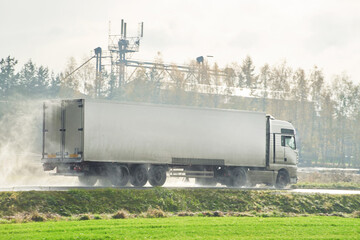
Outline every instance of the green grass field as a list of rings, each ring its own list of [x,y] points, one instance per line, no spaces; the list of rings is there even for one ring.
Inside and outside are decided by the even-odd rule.
[[[219,218],[211,217],[171,217],[169,218],[161,218],[151,219],[145,218],[129,219],[107,220],[71,221],[47,222],[37,222],[17,224],[0,224],[0,239],[146,239],[150,238],[153,239],[360,239],[360,218],[320,217],[265,218],[257,217],[223,217]]]

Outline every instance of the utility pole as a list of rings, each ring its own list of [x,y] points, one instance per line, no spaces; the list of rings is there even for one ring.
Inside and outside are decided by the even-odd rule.
[[[96,73],[95,90],[95,96],[99,98],[101,94],[101,90],[102,74],[102,66],[101,62],[102,56],[102,49],[99,47],[98,47],[94,49],[96,60]]]

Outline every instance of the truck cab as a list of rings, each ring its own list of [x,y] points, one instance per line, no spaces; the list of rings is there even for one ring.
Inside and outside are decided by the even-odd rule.
[[[293,184],[297,182],[297,175],[298,151],[296,145],[295,135],[296,133],[294,126],[290,123],[286,121],[277,120],[270,116],[268,122],[269,120],[269,129],[268,134],[269,142],[268,169],[277,172],[276,181],[276,185],[280,188],[289,183]]]

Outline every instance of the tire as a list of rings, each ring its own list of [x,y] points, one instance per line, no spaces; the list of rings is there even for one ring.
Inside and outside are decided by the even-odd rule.
[[[129,179],[129,172],[127,168],[128,167],[120,166],[116,166],[112,168],[114,169],[108,171],[110,181],[112,185],[120,187],[120,186],[124,186],[128,183]]]
[[[276,188],[281,189],[285,188],[289,183],[289,177],[287,172],[285,171],[279,171],[277,177],[275,186]]]
[[[147,168],[143,165],[138,165],[134,167],[133,167],[131,171],[130,183],[134,186],[138,187],[142,187],[143,186],[147,183],[148,177],[148,173]]]
[[[78,176],[78,179],[81,184],[81,185],[90,186],[94,186],[96,184],[97,180],[98,180],[96,176],[86,175],[82,176]]]
[[[166,181],[166,169],[162,166],[151,166],[148,173],[149,181],[149,183],[153,186],[162,186]]]
[[[245,169],[243,168],[237,167],[230,170],[229,184],[228,182],[227,186],[230,187],[240,187],[245,186],[247,182],[247,178]]]

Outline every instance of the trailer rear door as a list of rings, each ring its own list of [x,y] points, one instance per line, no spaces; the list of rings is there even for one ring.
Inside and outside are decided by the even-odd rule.
[[[45,102],[43,106],[43,159],[58,159],[58,160],[62,158],[62,132],[59,130],[62,129],[62,113],[61,102]]]
[[[81,161],[83,154],[83,100],[64,100],[62,101],[44,103],[43,142],[43,159],[53,159],[59,162],[66,161],[64,162]]]
[[[63,112],[64,116],[63,119],[64,125],[63,123],[64,128],[63,132],[64,136],[64,140],[63,155],[64,159],[77,159],[82,157],[83,151],[83,100],[63,100]]]

